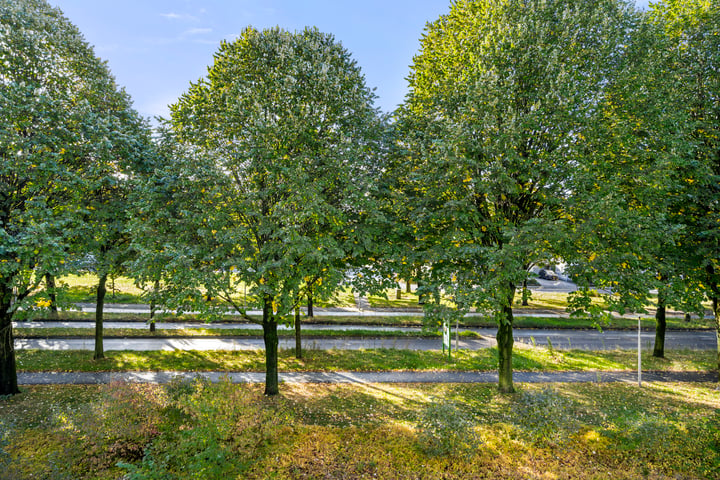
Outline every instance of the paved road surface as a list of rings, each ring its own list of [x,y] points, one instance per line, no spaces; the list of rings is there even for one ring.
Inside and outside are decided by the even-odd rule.
[[[315,307],[314,312],[315,317],[347,315],[352,316],[389,317],[422,316],[423,312],[421,308],[398,309],[374,309],[351,307],[338,308],[340,307],[322,308]],[[150,310],[148,305],[138,304],[107,304],[103,307],[105,313],[149,314]],[[513,311],[516,316],[529,317],[569,317],[569,313],[554,310],[532,309],[517,309]],[[567,282],[557,281],[541,281],[547,284],[541,288],[545,291],[567,291]],[[82,311],[88,313],[95,312],[95,305],[90,303],[80,303],[76,306]],[[262,316],[262,310],[248,310],[247,315]],[[667,316],[682,316],[683,314],[676,312],[668,312]],[[469,313],[465,316],[486,316],[481,313]],[[629,314],[624,317],[637,319],[638,314]],[[640,314],[644,318],[652,318],[653,314]],[[301,308],[302,315],[306,313],[305,309]],[[234,311],[228,311],[228,314],[234,314]],[[197,312],[185,312],[191,314]]]
[[[192,322],[156,322],[156,328],[169,330],[188,329],[196,329],[200,328],[216,330],[252,330],[260,332],[262,328],[260,324],[254,323],[214,323]],[[323,330],[344,331],[358,330],[369,331],[401,331],[417,332],[422,331],[419,327],[361,325],[316,324],[303,323],[302,327],[303,331]],[[94,321],[29,321],[27,322],[13,322],[14,328],[94,328]],[[145,322],[133,321],[104,321],[103,324],[106,329],[137,329],[148,330],[149,326]],[[292,326],[280,324],[277,329],[286,331],[295,330]]]
[[[637,332],[630,331],[564,330],[516,329],[514,335],[516,342],[544,346],[551,344],[553,348],[593,350],[637,349]],[[263,338],[229,337],[176,337],[172,338],[104,338],[104,350],[249,350],[263,348]],[[306,336],[303,340],[303,347],[313,349],[367,349],[384,348],[418,350],[441,350],[440,338],[384,337],[311,338]],[[686,349],[713,350],[717,348],[715,333],[711,331],[669,331],[666,335],[666,349]],[[95,340],[87,338],[16,339],[16,349],[77,350],[93,350]],[[495,329],[476,329],[481,338],[459,338],[459,348],[474,350],[495,346]],[[642,332],[641,341],[643,349],[651,349],[654,341],[654,332]],[[289,349],[294,347],[294,337],[280,337],[280,348]],[[453,335],[452,344],[454,349],[456,343]]]

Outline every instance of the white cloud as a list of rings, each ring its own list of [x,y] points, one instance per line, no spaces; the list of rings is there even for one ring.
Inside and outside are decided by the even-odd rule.
[[[195,17],[189,14],[181,14],[172,12],[170,13],[164,13],[159,15],[170,20],[195,21],[199,20]]]
[[[183,35],[200,35],[205,34],[212,33],[212,28],[192,28],[183,32]]]

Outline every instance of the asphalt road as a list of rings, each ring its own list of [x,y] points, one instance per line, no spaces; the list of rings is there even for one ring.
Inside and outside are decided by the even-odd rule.
[[[608,350],[619,349],[637,349],[637,331],[606,330],[602,332],[591,330],[515,329],[514,334],[515,342],[543,346],[549,346],[558,349]],[[176,337],[172,338],[104,338],[104,350],[132,350],[137,351],[166,350],[251,350],[264,348],[263,338],[229,337]],[[377,337],[317,338],[306,336],[303,340],[304,349],[375,349],[380,348],[418,350],[437,350],[442,348],[440,338]],[[717,348],[715,333],[711,331],[668,331],[666,335],[666,349],[677,349],[713,350]],[[45,339],[16,339],[16,349],[79,350],[94,350],[94,340],[90,338],[49,338]],[[475,329],[481,338],[459,338],[459,349],[476,350],[495,346],[495,329]],[[641,345],[644,350],[652,349],[655,332],[641,332]],[[281,336],[280,349],[294,348],[294,338]],[[452,348],[456,347],[456,337],[452,336]]]

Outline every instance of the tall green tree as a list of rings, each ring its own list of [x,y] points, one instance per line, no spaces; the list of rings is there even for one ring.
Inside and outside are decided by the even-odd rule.
[[[45,272],[62,271],[71,236],[75,231],[83,208],[81,198],[85,186],[83,173],[96,168],[98,159],[117,138],[113,119],[128,112],[126,96],[119,91],[105,64],[96,57],[77,29],[57,10],[41,0],[1,0],[0,6],[0,130],[0,299],[0,395],[18,393],[11,321],[18,313],[34,307],[30,300]]]
[[[98,107],[108,114],[98,120],[97,130],[108,140],[99,144],[91,165],[79,173],[82,180],[80,207],[73,243],[73,248],[92,258],[94,270],[98,277],[98,284],[96,289],[95,340],[94,359],[104,358],[103,335],[104,304],[108,276],[124,272],[124,266],[133,256],[129,225],[132,213],[130,202],[132,188],[151,174],[155,158],[151,146],[150,132],[144,121],[131,109],[129,99],[123,93],[110,91],[102,98],[104,105]]]
[[[637,18],[632,7],[623,1],[463,0],[451,4],[450,12],[427,26],[409,76],[410,92],[398,113],[411,183],[407,191],[416,229],[416,243],[432,264],[426,283],[429,290],[451,292],[460,311],[474,306],[492,313],[498,325],[499,390],[512,392],[513,304],[517,287],[523,283],[530,263],[555,256],[554,232],[568,221],[566,208],[577,166],[585,161],[581,145],[593,126],[607,81],[614,75]]]
[[[658,289],[657,327],[654,355],[664,356],[665,308],[670,305],[680,305],[682,299],[676,295],[679,275],[677,259],[683,254],[675,244],[678,233],[672,222],[672,212],[676,211],[677,197],[673,195],[678,184],[674,176],[679,154],[687,146],[676,126],[683,123],[683,115],[675,109],[667,109],[667,100],[678,87],[667,73],[670,67],[666,46],[656,27],[643,15],[624,51],[621,69],[606,83],[593,128],[585,133],[584,152],[585,162],[579,165],[574,177],[573,196],[568,210],[570,231],[553,241],[566,244],[564,258],[572,265],[571,270],[581,288],[571,296],[571,307],[580,312],[609,317],[610,312],[627,313],[644,312],[651,301],[649,291]],[[590,291],[599,291],[605,301],[602,307],[592,302]]]
[[[172,143],[176,143],[172,161],[149,188],[162,191],[153,197],[164,217],[159,219],[165,231],[162,254],[167,260],[163,285],[166,303],[176,306],[195,298],[194,308],[211,309],[213,303],[203,301],[203,294],[244,315],[248,308],[236,296],[246,284],[263,312],[262,325],[266,351],[266,395],[278,394],[277,351],[278,347],[277,324],[292,313],[308,278],[324,277],[324,270],[363,252],[362,232],[356,227],[369,210],[368,184],[376,172],[384,124],[373,105],[374,96],[349,53],[331,36],[310,28],[294,34],[277,28],[260,31],[248,27],[235,41],[222,43],[206,77],[193,84],[171,108]],[[142,214],[149,217],[155,206],[152,199]]]
[[[679,155],[675,175],[677,187],[672,194],[678,199],[673,222],[682,234],[677,238],[683,253],[683,277],[689,285],[688,292],[699,292],[711,302],[718,335],[718,368],[720,373],[720,111],[720,5],[710,0],[691,0],[687,1],[665,0],[651,5],[651,17],[662,30],[672,62],[668,75],[674,78],[678,87],[673,95],[666,97],[667,107],[683,113],[685,118],[679,129],[688,147]]]

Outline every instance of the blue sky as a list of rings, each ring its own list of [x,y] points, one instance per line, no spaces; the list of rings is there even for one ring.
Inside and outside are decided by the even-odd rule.
[[[50,4],[60,8],[68,19],[79,28],[98,56],[107,62],[118,83],[131,95],[136,109],[143,117],[167,116],[167,104],[172,103],[194,82],[205,75],[221,40],[231,40],[248,25],[260,29],[277,26],[291,31],[301,30],[306,26],[316,26],[323,32],[330,33],[349,50],[362,69],[369,87],[376,88],[377,104],[383,111],[390,112],[403,100],[407,87],[405,79],[426,23],[434,20],[449,10],[449,0],[206,0],[49,0]],[[648,0],[637,0],[639,6],[646,7]]]

